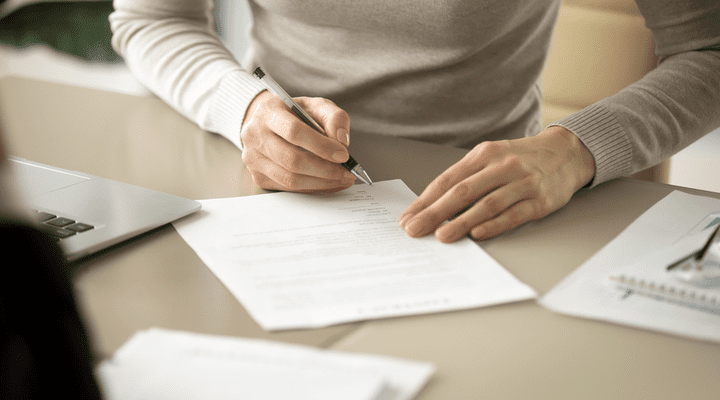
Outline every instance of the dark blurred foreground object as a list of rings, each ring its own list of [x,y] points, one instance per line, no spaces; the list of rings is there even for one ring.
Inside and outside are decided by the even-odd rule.
[[[100,392],[92,374],[93,366],[88,337],[79,316],[71,287],[70,278],[61,253],[55,241],[29,226],[5,219],[0,219],[0,241],[5,259],[2,278],[0,284],[0,399],[47,399],[51,398],[100,399]]]
[[[112,2],[108,0],[102,1],[79,1],[45,2],[30,4],[17,9],[0,19],[0,43],[19,48],[40,44],[48,45],[56,50],[75,56],[87,61],[106,62],[118,62],[123,61],[111,47],[111,32],[108,17],[113,10]]]

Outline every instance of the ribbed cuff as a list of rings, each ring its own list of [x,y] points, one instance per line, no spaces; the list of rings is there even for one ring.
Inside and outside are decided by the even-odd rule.
[[[229,140],[242,150],[240,139],[240,133],[247,108],[257,94],[264,90],[262,83],[248,73],[240,70],[235,70],[227,73],[220,80],[213,94],[208,111],[201,126],[203,129],[220,134]]]
[[[593,155],[595,164],[595,176],[587,187],[593,187],[608,180],[629,175],[631,170],[632,150],[630,141],[614,115],[602,105],[594,104],[578,112],[551,124],[548,126],[561,126],[571,131],[577,136]]]

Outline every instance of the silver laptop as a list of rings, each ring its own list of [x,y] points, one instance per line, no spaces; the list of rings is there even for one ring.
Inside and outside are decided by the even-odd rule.
[[[201,209],[199,202],[144,188],[83,173],[61,169],[17,158],[10,158],[12,168],[26,200],[42,230],[58,239],[67,260],[72,261],[91,254],[173,221]]]

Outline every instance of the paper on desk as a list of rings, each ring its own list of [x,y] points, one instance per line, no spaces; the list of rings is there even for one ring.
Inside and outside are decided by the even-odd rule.
[[[409,238],[397,223],[400,213],[417,197],[401,180],[393,180],[369,185],[356,185],[340,193],[315,195],[291,193],[277,193],[226,199],[202,200],[202,211],[173,224],[180,234],[265,330],[320,327],[339,323],[377,318],[464,309],[528,299],[536,296],[534,290],[516,279],[471,240],[464,239],[451,244],[441,244],[433,236],[417,239]]]
[[[156,399],[294,399],[320,400],[324,399],[371,400],[408,400],[414,398],[428,381],[435,369],[432,364],[383,356],[323,350],[302,346],[259,340],[226,337],[154,328],[146,331],[139,332],[120,348],[113,357],[99,366],[98,375],[109,399],[114,400],[151,398]]]
[[[554,311],[579,317],[592,318],[711,341],[720,341],[720,315],[710,313],[639,295],[629,295],[608,282],[609,275],[625,274],[658,282],[664,272],[658,270],[700,248],[720,219],[720,200],[674,191],[643,214],[607,245],[540,299],[542,305]]]

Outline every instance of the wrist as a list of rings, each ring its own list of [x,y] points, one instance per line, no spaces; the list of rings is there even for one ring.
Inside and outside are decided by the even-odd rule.
[[[557,149],[566,149],[565,155],[569,160],[569,165],[576,184],[576,190],[581,188],[589,184],[595,176],[595,163],[593,155],[577,136],[572,131],[560,126],[550,126],[537,136],[549,141],[552,146]]]
[[[264,100],[265,96],[274,96],[265,89],[257,94],[249,104],[246,110],[242,123],[241,130],[251,120],[253,115],[255,111],[258,107]]]
[[[267,95],[274,96],[267,91],[268,90],[263,90],[256,95],[250,103],[247,108],[244,115],[238,136],[239,136],[239,147],[242,152],[244,152],[244,144],[242,138],[242,133],[245,128],[251,121],[253,117],[256,110],[259,106],[264,100]]]

